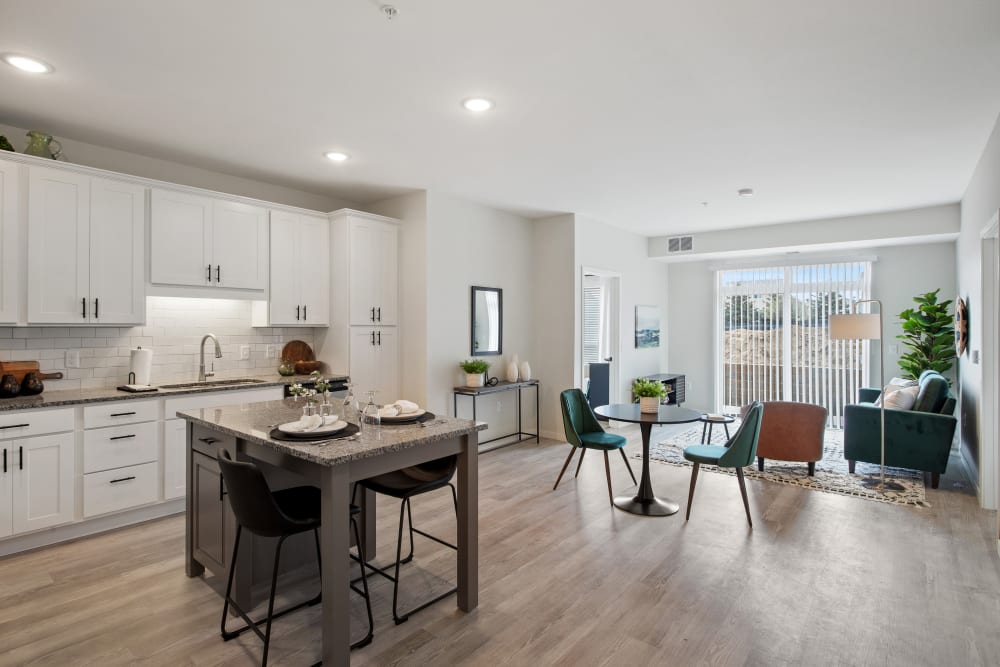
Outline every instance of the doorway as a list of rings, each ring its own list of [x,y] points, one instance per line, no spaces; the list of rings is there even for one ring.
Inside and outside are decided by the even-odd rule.
[[[601,397],[597,404],[603,404],[605,394],[607,403],[621,402],[620,372],[621,278],[619,273],[600,269],[584,267],[581,284],[582,337],[580,366],[584,392],[590,396]]]

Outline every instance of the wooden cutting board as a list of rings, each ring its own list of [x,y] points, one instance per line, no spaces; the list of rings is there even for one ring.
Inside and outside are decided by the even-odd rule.
[[[20,383],[28,372],[39,373],[39,362],[35,361],[0,361],[0,376],[10,374],[14,375],[16,381]]]
[[[300,361],[315,361],[315,355],[311,347],[303,341],[297,340],[292,340],[285,344],[282,350],[281,358],[295,362]]]

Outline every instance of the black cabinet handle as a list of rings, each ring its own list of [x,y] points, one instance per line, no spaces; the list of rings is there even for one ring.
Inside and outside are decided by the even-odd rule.
[[[6,429],[15,428],[28,427],[31,425],[28,423],[24,423],[20,424],[15,424],[3,426],[0,426],[0,429]]]
[[[377,321],[380,322],[381,322],[381,308],[379,307],[377,307]]]
[[[23,471],[23,446],[19,446],[19,469]]]
[[[372,307],[371,310],[371,321],[374,322],[375,322],[375,307]]]
[[[303,305],[303,320],[307,320],[307,306],[305,305]]]
[[[136,479],[136,477],[134,476],[129,476],[127,477],[110,480],[109,484],[113,484],[132,480]]]
[[[219,485],[219,498],[220,502],[223,501],[226,492],[224,488],[224,479],[220,473],[219,480],[220,484]]]
[[[207,271],[207,278],[208,282],[212,282],[212,266],[208,264]]]
[[[81,298],[82,306],[82,318],[86,320],[87,314],[86,301],[86,297]]]
[[[199,438],[198,440],[206,444],[213,444],[218,441],[217,440],[217,439],[211,437],[208,437],[204,438]]]
[[[131,434],[129,435],[125,435],[110,437],[109,440],[113,441],[127,439],[135,438],[136,436],[135,434]]]
[[[297,305],[296,308],[296,320],[299,321],[300,319],[300,309],[301,307]]]
[[[99,319],[99,298],[95,298],[94,317],[95,319]]]
[[[375,344],[375,333],[373,330],[371,333],[371,345],[374,346]]]
[[[7,471],[7,450],[5,447],[3,450],[3,472],[6,473]]]
[[[216,281],[217,283],[221,282],[221,265],[217,265],[216,268]]]
[[[112,413],[111,412],[110,417],[118,417],[135,415],[136,413],[135,411],[131,411],[129,412],[116,413]]]
[[[377,332],[378,343],[377,343],[380,347],[381,345],[381,331]]]

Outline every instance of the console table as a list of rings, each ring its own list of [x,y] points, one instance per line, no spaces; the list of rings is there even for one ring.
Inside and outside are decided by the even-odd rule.
[[[540,439],[539,380],[530,380],[528,381],[510,382],[502,381],[492,386],[474,387],[463,386],[453,387],[453,414],[457,416],[457,405],[459,396],[469,396],[472,400],[472,420],[476,422],[477,408],[477,400],[479,396],[511,391],[517,391],[517,431],[509,434],[485,440],[480,440],[479,445],[485,444],[499,440],[516,436],[519,438],[508,444],[516,444],[534,438],[538,444]],[[531,387],[535,389],[536,427],[534,433],[523,431],[522,416],[522,390]]]

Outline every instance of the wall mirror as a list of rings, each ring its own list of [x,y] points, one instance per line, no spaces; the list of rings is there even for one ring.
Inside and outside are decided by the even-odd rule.
[[[471,354],[475,356],[498,355],[502,354],[502,330],[503,326],[502,289],[476,286],[471,286]]]

